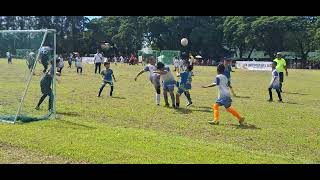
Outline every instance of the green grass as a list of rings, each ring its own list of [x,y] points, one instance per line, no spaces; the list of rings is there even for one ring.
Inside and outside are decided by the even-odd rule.
[[[115,83],[114,98],[108,97],[109,87],[105,89],[101,98],[95,97],[102,81],[100,76],[94,74],[93,65],[85,65],[83,75],[77,75],[75,68],[63,70],[62,82],[57,85],[57,103],[58,119],[13,125],[0,122],[0,163],[63,163],[67,162],[74,163],[320,163],[319,117],[320,71],[300,70],[289,70],[289,76],[285,80],[283,99],[285,103],[270,103],[266,101],[268,97],[267,86],[270,80],[270,72],[253,72],[238,70],[232,74],[234,89],[240,98],[233,98],[233,105],[246,119],[248,126],[240,128],[234,118],[221,107],[221,121],[219,126],[208,125],[207,121],[212,119],[213,115],[211,107],[215,100],[218,92],[216,88],[202,89],[201,86],[211,83],[217,73],[215,67],[195,67],[192,94],[194,105],[185,110],[185,96],[181,97],[182,111],[164,107],[163,97],[160,108],[156,106],[153,87],[147,79],[147,74],[142,75],[136,83],[133,79],[135,74],[141,70],[142,66],[115,65],[111,64],[118,82]],[[26,72],[26,64],[15,61],[13,65],[7,65],[5,60],[0,60],[0,114],[15,113],[19,95],[23,90],[23,77]],[[39,83],[41,67],[38,65],[37,74],[33,79],[23,112],[40,115],[46,113],[47,99],[43,105],[41,111],[37,112],[33,110],[40,96]],[[22,158],[19,152],[23,154],[28,154],[28,160]]]

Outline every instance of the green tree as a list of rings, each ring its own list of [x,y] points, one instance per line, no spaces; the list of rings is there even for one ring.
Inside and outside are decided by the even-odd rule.
[[[252,30],[251,26],[253,21],[254,21],[259,17],[255,16],[227,16],[225,19],[223,26],[224,26],[224,35],[225,41],[226,43],[229,48],[233,48],[237,53],[237,51],[239,52],[238,56],[239,58],[243,58],[243,56],[244,52],[249,51],[248,57],[246,58],[250,58],[252,52],[256,47],[257,43],[255,34]]]

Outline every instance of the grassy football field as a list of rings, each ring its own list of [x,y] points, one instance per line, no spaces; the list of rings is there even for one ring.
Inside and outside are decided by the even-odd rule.
[[[246,119],[247,126],[239,127],[237,121],[221,107],[220,112],[220,126],[213,126],[207,123],[214,117],[211,108],[215,101],[218,92],[217,88],[201,89],[202,85],[210,84],[216,76],[216,67],[195,67],[191,95],[194,104],[187,109],[184,95],[181,99],[181,109],[166,108],[162,97],[160,106],[155,106],[155,96],[153,87],[148,80],[148,73],[143,74],[135,83],[134,78],[143,66],[130,66],[126,64],[111,65],[116,79],[113,98],[108,96],[110,89],[107,85],[101,98],[96,97],[101,81],[101,76],[94,74],[94,65],[85,65],[83,69],[83,75],[77,75],[75,67],[68,69],[66,61],[62,74],[61,81],[57,86],[57,119],[26,123],[12,124],[0,123],[0,163],[155,163],[285,163],[320,163],[320,71],[310,70],[289,70],[289,77],[285,77],[284,91],[283,96],[284,103],[278,103],[276,93],[274,92],[275,103],[267,102],[268,96],[267,88],[271,78],[271,72],[254,72],[238,70],[232,74],[232,81],[234,89],[239,97],[233,99],[233,105]],[[15,113],[21,95],[24,88],[25,76],[27,71],[25,62],[20,62],[13,60],[13,65],[8,65],[5,59],[0,59],[0,114]],[[35,111],[34,108],[40,97],[39,83],[41,67],[37,66],[37,71],[30,86],[30,92],[27,96],[24,108],[25,112],[37,114],[46,113],[48,99],[44,102],[40,111]]]

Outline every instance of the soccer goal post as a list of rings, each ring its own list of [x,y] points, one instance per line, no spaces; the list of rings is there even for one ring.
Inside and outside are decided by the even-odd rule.
[[[139,50],[137,54],[139,58],[142,58],[143,60],[143,61],[147,62],[148,57],[149,57],[153,56],[157,61],[157,59],[160,55],[160,51],[156,50],[148,49],[150,48],[144,48],[146,49]]]
[[[160,54],[160,55],[162,59],[162,61],[164,64],[171,65],[173,64],[173,60],[174,58],[178,58],[179,60],[180,56],[180,51],[170,50],[162,50]]]
[[[21,122],[27,122],[55,118],[56,114],[56,41],[56,31],[52,29],[46,29],[44,30],[0,30],[0,121],[12,123]],[[40,106],[38,108],[38,102],[42,102]]]

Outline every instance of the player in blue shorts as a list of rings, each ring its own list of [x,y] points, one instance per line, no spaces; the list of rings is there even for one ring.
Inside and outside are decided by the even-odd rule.
[[[156,61],[154,57],[152,56],[148,58],[149,63],[148,65],[144,67],[144,69],[137,74],[135,78],[135,81],[137,81],[137,78],[142,74],[146,72],[149,72],[149,79],[150,81],[153,85],[155,89],[156,93],[156,104],[159,105],[160,105],[160,96],[161,92],[160,87],[160,75],[153,72],[156,71],[156,67],[155,65]]]
[[[183,71],[178,74],[178,77],[180,77],[180,82],[177,82],[178,92],[177,90],[176,99],[176,108],[179,108],[180,104],[180,97],[182,93],[184,93],[188,100],[188,102],[187,106],[189,106],[193,103],[192,102],[189,90],[191,90],[191,85],[193,73],[192,74],[193,66],[191,65],[189,65],[186,71]]]
[[[214,87],[217,86],[219,90],[219,94],[218,98],[212,108],[213,108],[214,114],[213,121],[209,121],[210,124],[217,125],[219,124],[219,108],[220,106],[224,106],[229,113],[236,117],[240,125],[243,125],[244,121],[244,118],[231,106],[232,102],[232,100],[230,96],[230,93],[228,85],[228,78],[224,75],[225,67],[223,64],[219,64],[217,68],[218,75],[217,75],[215,80],[212,84],[205,86],[201,86],[204,88]]]
[[[172,103],[172,107],[175,108],[175,100],[174,91],[174,87],[176,83],[175,79],[171,72],[169,67],[164,65],[162,62],[158,62],[157,65],[157,71],[154,71],[154,73],[160,74],[160,81],[162,82],[163,92],[165,102],[165,106],[168,107],[170,106],[168,101],[168,97],[167,93],[169,92],[169,93],[171,97]]]
[[[114,87],[112,79],[113,78],[116,83],[116,80],[112,70],[111,68],[110,70],[110,62],[104,62],[104,65],[106,69],[101,72],[102,78],[103,76],[103,81],[98,93],[97,97],[100,97],[103,90],[107,83],[108,84],[109,84],[111,88],[110,92],[110,96],[112,96],[113,91]]]

